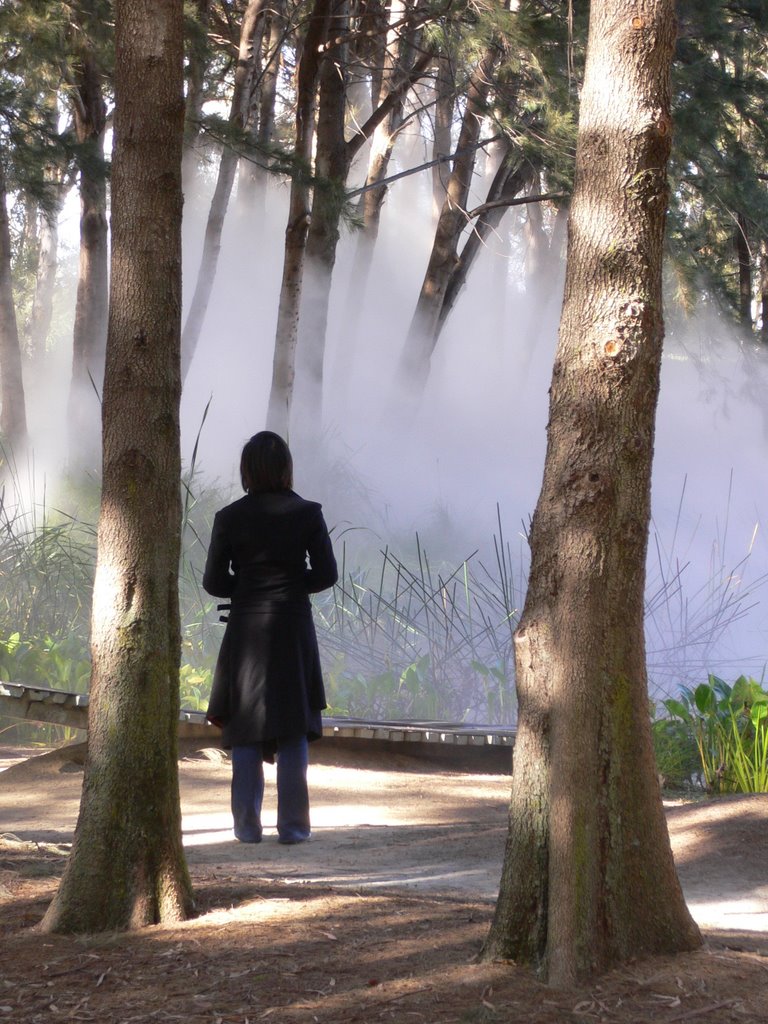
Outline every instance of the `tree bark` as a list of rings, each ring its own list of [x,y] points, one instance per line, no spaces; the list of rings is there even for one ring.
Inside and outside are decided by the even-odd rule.
[[[414,403],[421,394],[427,381],[431,356],[434,349],[439,318],[450,275],[456,263],[459,239],[467,224],[467,200],[476,161],[477,149],[492,73],[499,56],[499,46],[491,44],[471,76],[456,154],[436,230],[433,246],[415,310],[398,367],[398,387]]]
[[[182,381],[186,377],[199,342],[217,271],[223,227],[239,159],[239,151],[230,143],[225,143],[222,152],[217,180],[208,215],[201,259],[191,303],[182,334]],[[264,9],[266,0],[249,0],[242,22],[239,44],[239,52],[229,118],[229,124],[241,130],[245,124],[249,80],[253,70],[253,40],[257,25]]]
[[[654,427],[662,348],[661,267],[671,129],[669,73],[675,34],[673,0],[639,0],[629,11],[623,0],[595,0],[591,6],[587,65],[582,93],[574,194],[571,209],[566,287],[552,381],[544,481],[530,531],[532,559],[527,597],[515,640],[519,712],[507,843],[499,899],[483,955],[533,963],[553,985],[563,985],[638,955],[692,950],[702,942],[687,909],[675,872],[655,769],[649,724],[643,614]]]
[[[180,640],[177,579],[180,550],[180,444],[179,440],[183,85],[183,0],[117,0],[115,7],[116,56],[114,145],[112,185],[112,281],[103,410],[103,480],[92,620],[92,663],[88,747],[81,805],[72,849],[59,890],[42,923],[43,932],[88,932],[130,928],[186,918],[193,906],[182,846],[177,764]]]
[[[80,148],[78,156],[79,186],[81,205],[79,271],[74,323],[72,373],[68,406],[69,462],[72,467],[94,466],[99,459],[100,398],[104,369],[108,307],[108,229],[104,143],[106,124],[106,106],[102,93],[102,75],[93,51],[84,46],[79,54],[75,67],[72,101],[76,134]]]
[[[6,464],[9,456],[19,458],[27,442],[26,407],[22,371],[22,363],[12,281],[12,252],[7,207],[7,189],[3,159],[0,153],[0,472]]]
[[[435,62],[436,71],[433,144],[432,153],[433,160],[448,156],[452,150],[452,131],[454,110],[456,99],[456,89],[450,57],[442,54]],[[445,202],[450,176],[450,169],[447,161],[442,161],[435,164],[432,169],[433,212],[436,221]]]

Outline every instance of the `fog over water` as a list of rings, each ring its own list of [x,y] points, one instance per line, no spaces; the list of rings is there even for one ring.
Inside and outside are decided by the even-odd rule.
[[[435,354],[427,393],[415,423],[406,426],[402,406],[392,399],[393,374],[420,287],[432,237],[427,178],[421,174],[394,184],[385,205],[375,260],[365,297],[349,293],[350,268],[357,255],[355,234],[343,232],[334,278],[325,366],[326,396],[322,429],[328,449],[345,474],[320,470],[296,451],[296,490],[323,502],[330,525],[366,532],[372,544],[396,546],[419,530],[448,562],[491,547],[499,505],[505,534],[522,573],[528,558],[522,531],[536,504],[543,466],[548,393],[562,289],[562,271],[539,296],[525,293],[521,213],[508,213],[497,236],[492,238],[450,317]],[[659,695],[706,678],[707,670],[731,680],[743,671],[761,678],[768,655],[767,590],[760,580],[768,571],[768,555],[762,517],[766,504],[766,426],[768,366],[761,353],[742,350],[713,316],[674,323],[665,346],[653,485],[653,523],[649,559],[647,631],[652,690]],[[225,227],[218,274],[201,342],[189,375],[182,404],[184,458],[188,463],[206,403],[213,398],[200,439],[198,461],[204,475],[236,494],[236,468],[241,443],[264,425],[270,380],[288,188],[272,186],[262,227],[255,230],[233,202]],[[186,201],[185,292],[188,300],[195,282],[205,199]]]

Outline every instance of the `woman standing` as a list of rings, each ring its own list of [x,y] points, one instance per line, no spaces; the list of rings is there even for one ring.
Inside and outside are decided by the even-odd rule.
[[[280,843],[299,843],[310,838],[309,802],[306,776],[308,741],[322,737],[321,712],[326,703],[309,595],[333,586],[339,576],[321,506],[294,493],[292,456],[284,440],[268,430],[254,435],[243,448],[240,469],[245,496],[216,513],[202,585],[210,595],[231,599],[231,609],[216,667],[207,719],[222,728],[222,745],[232,750],[232,808],[235,836],[242,842],[258,843],[262,838],[261,809],[264,787],[263,761],[277,760],[277,828]]]

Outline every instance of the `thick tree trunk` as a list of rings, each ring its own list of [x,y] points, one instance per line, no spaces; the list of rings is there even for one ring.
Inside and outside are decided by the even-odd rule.
[[[571,211],[566,288],[552,381],[545,475],[530,533],[532,557],[528,593],[515,640],[519,711],[508,835],[499,900],[483,955],[533,963],[556,986],[638,955],[693,949],[702,942],[687,909],[675,872],[655,769],[649,724],[643,626],[643,607],[654,427],[662,347],[661,258],[667,194],[666,168],[670,145],[669,74],[675,31],[673,0],[639,0],[629,12],[622,0],[594,0],[591,9],[587,64],[581,102],[575,187]]]
[[[193,294],[182,335],[182,381],[186,377],[199,342],[217,271],[223,227],[239,159],[239,152],[230,144],[225,144],[222,151],[217,180],[208,215],[200,264]],[[239,52],[229,118],[229,124],[241,130],[245,123],[248,89],[254,61],[253,40],[257,25],[264,9],[266,0],[249,0],[242,22],[239,46]]]
[[[103,380],[107,327],[108,297],[108,236],[106,184],[106,168],[103,149],[106,124],[106,106],[102,93],[102,76],[92,51],[84,50],[76,63],[73,105],[76,134],[81,147],[79,158],[79,186],[81,205],[80,230],[80,255],[73,338],[73,358],[68,410],[69,462],[72,467],[94,466],[98,462],[100,438],[100,394]]]
[[[112,183],[112,283],[103,412],[103,482],[92,622],[92,664],[88,748],[81,806],[72,851],[58,892],[43,921],[43,931],[87,932],[134,927],[186,918],[193,906],[182,846],[177,764],[180,639],[177,578],[180,549],[180,445],[179,441],[181,262],[181,168],[183,121],[183,0],[118,0],[116,7],[115,135]]]
[[[499,55],[498,45],[492,44],[487,49],[481,61],[471,76],[456,154],[436,230],[433,246],[415,310],[398,366],[398,382],[400,389],[414,401],[418,399],[427,381],[431,356],[434,349],[440,313],[449,280],[457,259],[457,249],[461,235],[467,225],[467,201],[476,160],[478,142],[493,70]]]
[[[6,463],[9,455],[19,457],[27,442],[26,410],[22,371],[22,363],[12,281],[11,244],[7,207],[7,190],[3,160],[0,154],[0,472]]]

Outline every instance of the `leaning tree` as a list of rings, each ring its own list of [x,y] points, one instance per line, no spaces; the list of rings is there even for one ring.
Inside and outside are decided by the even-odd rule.
[[[191,889],[183,853],[177,769],[180,639],[177,581],[181,524],[179,436],[183,91],[183,0],[116,0],[116,57],[112,208],[111,288],[103,406],[103,478],[92,621],[92,664],[88,748],[82,798],[73,847],[59,890],[42,923],[45,931],[84,932],[132,927],[187,917],[192,908]]]
[[[527,597],[515,639],[519,712],[508,835],[499,899],[483,956],[533,963],[552,984],[567,983],[638,954],[694,949],[702,939],[686,907],[675,871],[654,764],[649,721],[643,626],[643,607],[654,427],[662,350],[661,267],[671,130],[669,73],[675,37],[674,0],[593,0],[577,147],[576,180],[570,215],[566,286],[551,388],[547,451],[542,488],[530,531],[532,558]]]

